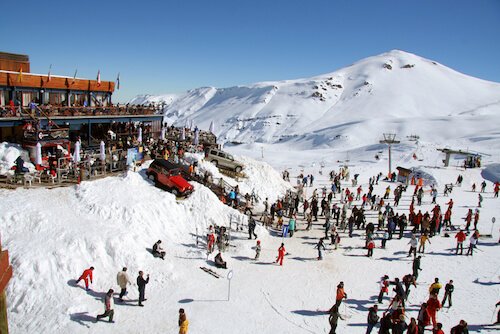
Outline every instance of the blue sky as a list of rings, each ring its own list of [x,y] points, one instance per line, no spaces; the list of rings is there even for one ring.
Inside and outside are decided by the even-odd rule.
[[[420,0],[416,1],[394,0],[345,0],[341,1],[325,0],[263,0],[241,1],[236,0],[130,1],[66,1],[23,1],[22,11],[14,10],[0,19],[0,51],[29,54],[32,72],[45,74],[52,63],[52,73],[72,76],[77,67],[79,77],[95,78],[99,68],[102,80],[116,80],[117,72],[121,72],[121,89],[115,93],[115,101],[124,101],[140,93],[156,94],[178,92],[202,86],[226,87],[262,81],[292,79],[331,72],[363,58],[395,49],[401,49],[440,62],[461,72],[488,80],[500,82],[500,0]]]

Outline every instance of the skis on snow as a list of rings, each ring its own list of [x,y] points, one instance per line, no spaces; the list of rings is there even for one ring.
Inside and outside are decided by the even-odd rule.
[[[216,278],[222,278],[222,276],[217,273],[211,269],[210,269],[206,267],[200,267],[201,270],[202,268],[202,270]]]

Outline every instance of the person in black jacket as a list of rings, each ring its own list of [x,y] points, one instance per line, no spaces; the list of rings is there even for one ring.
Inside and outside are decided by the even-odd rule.
[[[379,317],[377,314],[378,309],[378,305],[374,305],[374,306],[369,308],[369,311],[367,319],[367,324],[368,322],[366,334],[370,334],[372,330],[376,325],[378,323]]]
[[[380,328],[378,333],[381,334],[390,334],[390,331],[392,327],[391,313],[386,313],[386,315],[385,313],[380,321]]]
[[[146,285],[149,281],[149,274],[148,274],[146,279],[143,278],[144,273],[142,272],[144,271],[139,271],[139,274],[137,278],[137,283],[139,294],[139,306],[145,306],[141,303],[146,300],[147,300],[145,297],[145,289]]]
[[[419,271],[421,271],[420,264],[421,256],[418,256],[414,259],[412,267],[413,271],[413,275],[415,278],[416,281],[418,279]]]
[[[399,278],[395,278],[395,281],[389,283],[392,285],[395,285],[395,287],[393,290],[400,299],[402,303],[402,306],[405,307],[405,302],[404,304],[406,294],[402,284]]]
[[[443,299],[441,304],[443,308],[445,305],[446,300],[448,299],[449,305],[450,308],[452,305],[452,294],[454,290],[453,280],[450,280],[445,286],[445,291]]]
[[[329,311],[329,321],[331,328],[329,334],[336,334],[336,330],[339,318],[343,320],[345,319],[339,314],[338,306],[337,305],[333,305],[331,309]]]

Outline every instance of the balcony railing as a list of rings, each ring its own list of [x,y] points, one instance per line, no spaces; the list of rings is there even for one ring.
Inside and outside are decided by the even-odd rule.
[[[66,117],[89,116],[93,116],[142,115],[152,115],[158,112],[161,108],[150,106],[137,106],[125,106],[79,107],[57,106],[37,106],[37,108],[33,110],[26,107],[22,107],[0,106],[0,117],[41,117],[43,118],[47,116],[52,117]]]

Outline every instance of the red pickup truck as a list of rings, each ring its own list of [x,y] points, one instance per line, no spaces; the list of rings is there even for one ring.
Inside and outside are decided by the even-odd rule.
[[[146,172],[147,177],[155,183],[155,185],[164,188],[176,196],[180,196],[185,197],[193,192],[193,186],[189,183],[181,176],[181,172],[179,168],[172,168],[172,164],[164,159],[155,159],[151,164]]]

